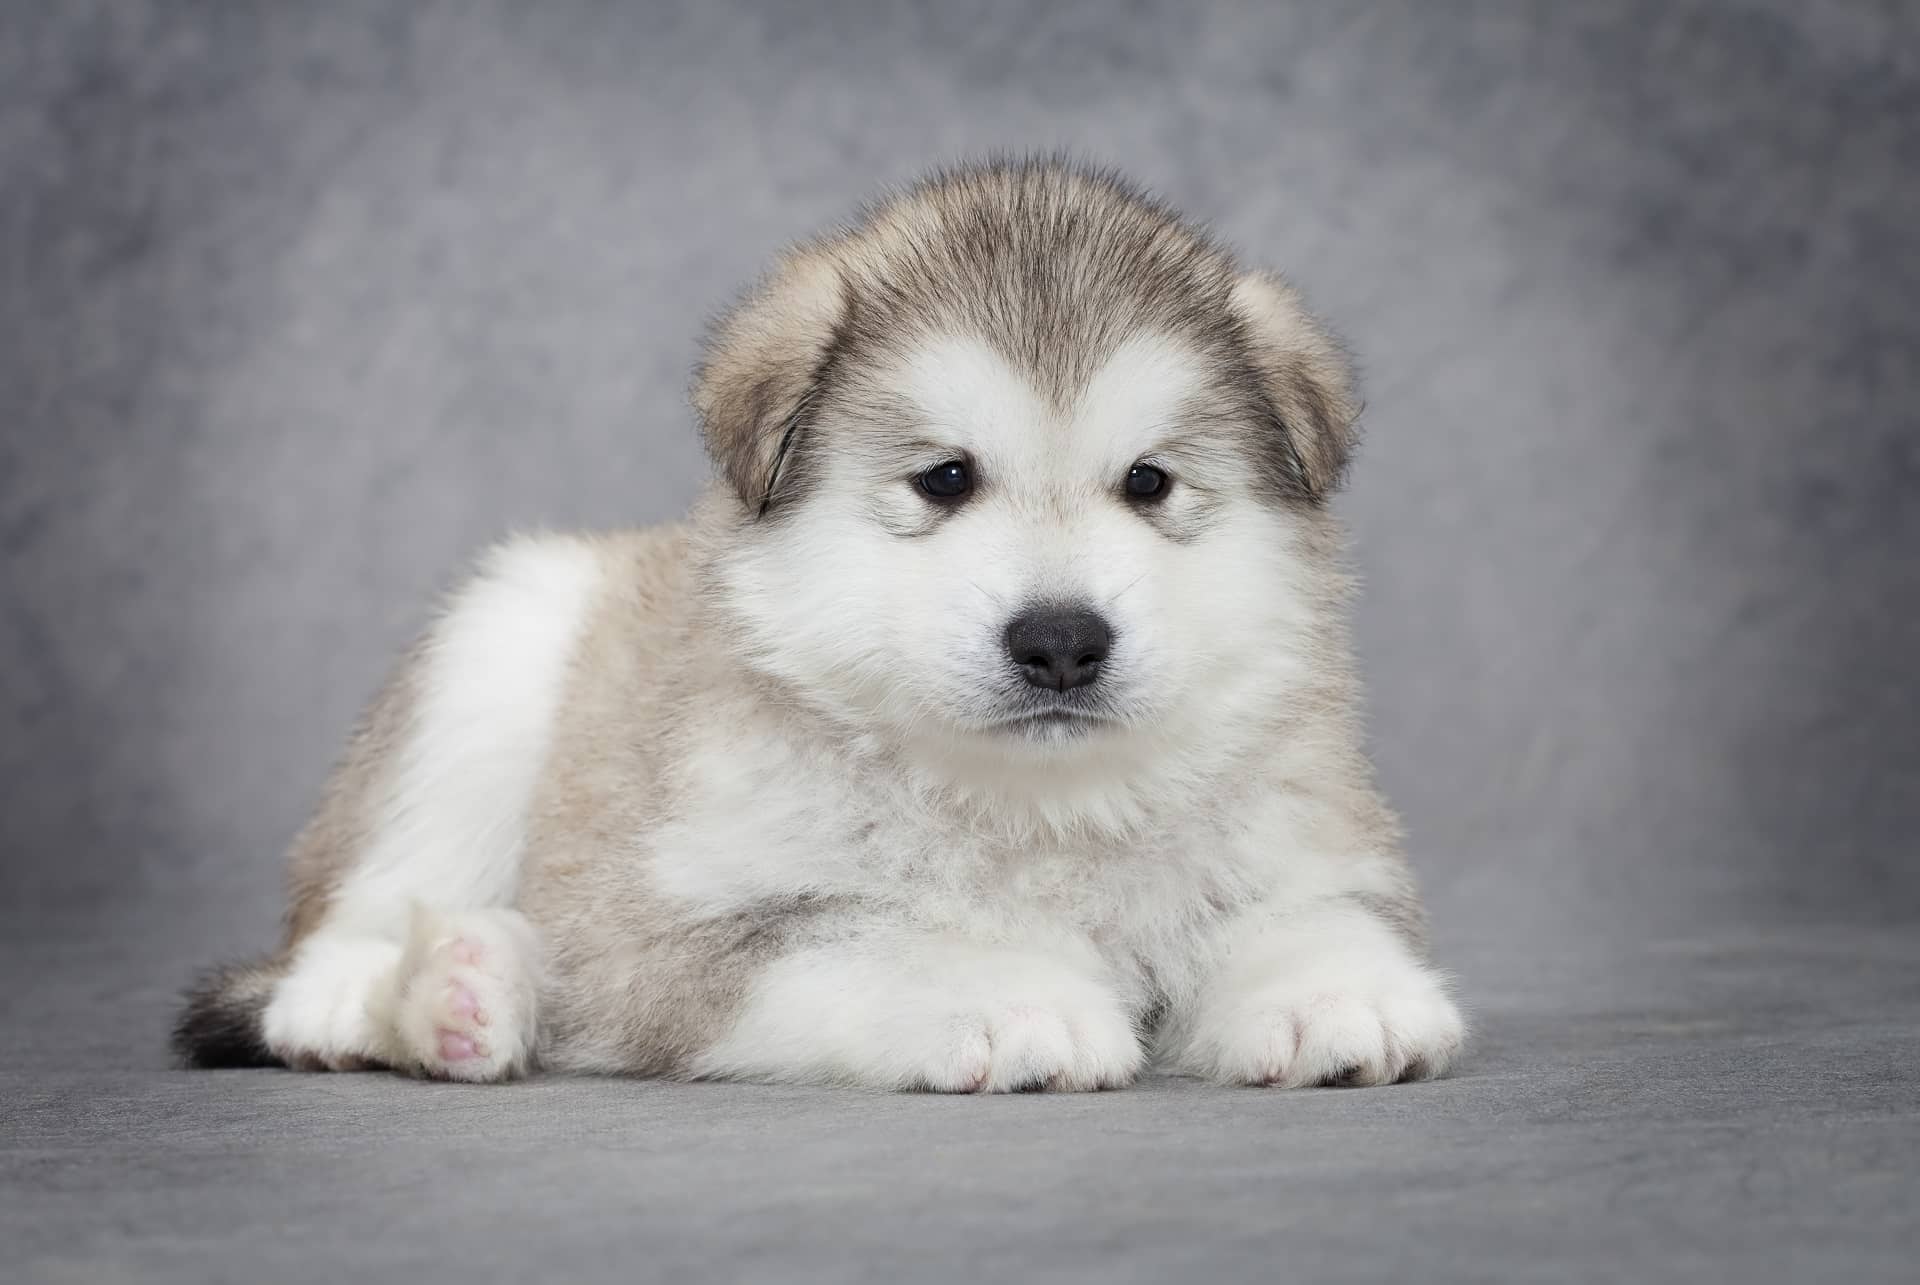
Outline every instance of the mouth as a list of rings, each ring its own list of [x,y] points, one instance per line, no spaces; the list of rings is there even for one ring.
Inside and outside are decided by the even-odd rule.
[[[1034,737],[1049,738],[1087,735],[1102,727],[1111,725],[1115,720],[1105,714],[1071,707],[1051,707],[1020,712],[990,724],[990,731]]]

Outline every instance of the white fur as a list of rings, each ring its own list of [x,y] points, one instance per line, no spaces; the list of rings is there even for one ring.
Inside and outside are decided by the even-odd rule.
[[[1464,1042],[1465,1026],[1441,976],[1420,961],[1381,922],[1351,907],[1336,906],[1287,914],[1263,908],[1227,928],[1216,948],[1222,964],[1193,1014],[1167,1031],[1166,1060],[1174,1069],[1232,1083],[1305,1086],[1336,1078],[1355,1084],[1391,1083],[1417,1059],[1429,1075],[1444,1072]]]
[[[372,937],[323,932],[304,941],[266,1010],[263,1028],[268,1047],[287,1064],[340,1071],[381,1064],[449,1079],[496,1080],[524,1073],[531,1061],[536,1039],[538,966],[532,930],[523,916],[509,910],[431,911],[415,903],[404,943]],[[472,1047],[470,1056],[449,1057],[443,1043],[447,1035],[462,1036]]]
[[[1167,341],[1147,336],[1121,345],[1072,408],[1053,407],[987,345],[952,337],[909,354],[892,377],[930,439],[921,468],[964,453],[977,462],[978,490],[965,509],[926,535],[903,540],[873,513],[919,513],[925,506],[898,460],[867,463],[855,452],[829,453],[819,492],[789,518],[780,540],[746,543],[724,568],[731,606],[745,620],[758,662],[796,686],[834,701],[831,711],[850,726],[890,733],[928,789],[975,792],[1006,821],[1059,830],[1090,823],[1109,829],[1139,824],[1145,795],[1186,779],[1211,784],[1255,729],[1235,713],[1267,704],[1309,673],[1308,659],[1293,641],[1305,625],[1286,517],[1246,495],[1251,479],[1238,461],[1168,460],[1178,480],[1167,504],[1175,514],[1214,501],[1220,513],[1192,544],[1171,542],[1111,497],[1132,464],[1178,442],[1178,408],[1204,380],[1196,361]],[[1022,605],[1047,598],[1086,602],[1110,617],[1117,640],[1103,679],[1116,713],[1136,735],[1104,734],[1078,746],[1011,738],[990,726],[1004,715],[1011,677],[1002,644],[1008,621]]]
[[[926,1089],[944,1092],[1006,1092],[1030,1087],[1084,1089],[1118,1087],[1131,1081],[1144,1060],[1140,1042],[1113,989],[1101,984],[1097,961],[1076,966],[1052,954],[1033,950],[989,949],[962,941],[890,935],[795,953],[765,971],[731,1033],[697,1061],[694,1073],[709,1077],[840,1083],[887,1089]]]
[[[308,938],[297,950],[289,974],[279,983],[263,1017],[264,1038],[275,1055],[290,1065],[314,1065],[343,1071],[367,1064],[388,1062],[392,1051],[392,1031],[380,1017],[390,1010],[403,950],[400,942],[327,934]]]
[[[396,768],[376,838],[336,895],[330,924],[397,940],[406,932],[405,914],[415,898],[445,908],[511,905],[518,882],[528,803],[545,762],[549,733],[577,638],[600,587],[602,571],[592,545],[566,537],[521,537],[491,550],[479,574],[455,595],[431,634],[414,723]]]
[[[321,929],[301,944],[265,1015],[267,1044],[285,1060],[342,1068],[370,1060],[464,1078],[497,1078],[524,1070],[533,1044],[532,953],[516,927],[480,913],[463,919],[449,912],[511,905],[519,878],[528,804],[545,761],[548,737],[576,641],[600,585],[601,570],[592,545],[566,537],[519,538],[493,549],[476,577],[456,594],[429,636],[413,720],[383,796],[373,842],[334,895]],[[448,1065],[438,1052],[435,1031],[451,1024],[434,1006],[443,1000],[449,964],[433,958],[423,935],[448,940],[462,932],[491,946],[489,966],[463,976],[498,1023],[481,1074]],[[441,913],[439,918],[415,916],[422,903]]]
[[[724,565],[730,604],[743,616],[756,662],[831,704],[827,712],[898,752],[900,771],[862,780],[852,797],[837,780],[816,780],[785,746],[719,726],[702,730],[688,772],[705,790],[658,844],[657,878],[666,890],[711,914],[795,891],[940,904],[939,914],[994,918],[1000,906],[1079,902],[1067,918],[1157,921],[1197,901],[1284,895],[1296,901],[1383,888],[1375,866],[1323,857],[1311,834],[1318,819],[1277,799],[1260,805],[1244,846],[1222,852],[1213,838],[1185,838],[1186,816],[1212,807],[1229,764],[1271,733],[1246,711],[1270,708],[1312,675],[1301,575],[1286,517],[1242,494],[1249,481],[1235,460],[1169,466],[1179,487],[1208,488],[1222,512],[1192,544],[1172,543],[1111,497],[1129,466],[1176,435],[1179,408],[1204,378],[1192,357],[1162,339],[1128,341],[1095,374],[1073,408],[1055,408],[983,343],[943,339],[907,357],[894,378],[932,442],[925,464],[962,452],[978,463],[980,494],[936,532],[903,540],[872,520],[874,505],[926,506],[900,469],[862,473],[860,462],[829,454],[819,492],[787,520],[778,540],[745,543]],[[1029,742],[987,729],[1009,694],[1005,625],[1023,602],[1050,595],[1094,602],[1111,618],[1118,639],[1104,679],[1127,723],[1076,743]],[[913,832],[927,802],[958,794],[978,799],[977,835]],[[876,851],[855,851],[842,840],[850,811],[901,833]],[[1272,770],[1313,774],[1314,744],[1279,742],[1262,751]],[[1169,505],[1201,502],[1176,490]]]

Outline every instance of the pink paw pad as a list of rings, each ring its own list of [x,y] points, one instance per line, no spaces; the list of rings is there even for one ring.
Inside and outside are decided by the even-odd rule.
[[[474,1024],[482,1026],[489,1024],[489,1016],[479,1005],[479,1001],[471,989],[456,980],[448,983],[448,1012],[457,1017],[466,1018]]]
[[[438,1049],[442,1059],[451,1062],[486,1056],[488,1051],[485,1043],[460,1033],[442,1029],[438,1034]]]

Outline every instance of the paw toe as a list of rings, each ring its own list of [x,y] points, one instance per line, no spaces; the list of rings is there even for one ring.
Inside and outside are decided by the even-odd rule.
[[[457,978],[448,982],[445,1007],[450,1016],[478,1026],[489,1025],[490,1018],[473,988]]]
[[[1437,983],[1427,982],[1423,989],[1407,988],[1382,994],[1307,994],[1267,1007],[1248,1009],[1222,1025],[1203,1047],[1203,1068],[1221,1080],[1259,1085],[1357,1087],[1428,1078],[1443,1072],[1461,1047],[1464,1031],[1456,1009]]]
[[[991,1026],[989,1038],[992,1048],[992,1065],[988,1087],[999,1092],[1045,1089],[1055,1078],[1071,1079],[1075,1055],[1072,1038],[1064,1022],[1056,1015],[1024,1006],[1009,1011]]]

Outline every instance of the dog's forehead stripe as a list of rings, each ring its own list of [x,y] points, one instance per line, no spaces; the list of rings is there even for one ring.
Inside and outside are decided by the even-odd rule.
[[[901,381],[907,398],[929,429],[961,446],[977,447],[985,442],[1030,433],[1051,418],[1049,410],[1033,385],[988,344],[974,339],[950,337],[914,349],[904,364]]]
[[[1152,436],[1177,425],[1182,409],[1205,387],[1205,366],[1186,347],[1159,335],[1141,335],[1124,340],[1080,388],[1065,415],[1052,406],[1035,385],[992,346],[979,340],[951,337],[915,348],[901,370],[903,391],[928,428],[962,447],[1009,446],[1066,431],[1073,442],[1084,447],[1115,440],[1142,445]]]

